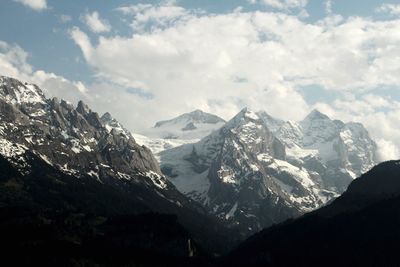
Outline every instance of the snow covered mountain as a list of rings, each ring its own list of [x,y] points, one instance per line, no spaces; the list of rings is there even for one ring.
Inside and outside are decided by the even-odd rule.
[[[138,180],[156,188],[162,189],[168,186],[167,180],[162,176],[157,162],[148,148],[138,145],[129,133],[125,131],[117,122],[106,124],[100,119],[97,113],[91,111],[83,102],[79,102],[76,108],[64,101],[54,98],[50,100],[45,98],[41,90],[36,85],[24,84],[12,78],[0,77],[0,141],[1,145],[0,154],[7,158],[20,168],[21,172],[29,172],[29,166],[24,163],[26,151],[33,153],[61,171],[78,176],[88,175],[101,181],[111,176],[116,179]],[[109,114],[102,117],[105,121]]]
[[[229,222],[247,228],[249,232],[257,231],[270,225],[315,209],[323,205],[343,192],[352,180],[375,165],[376,146],[361,124],[343,122],[332,120],[317,111],[313,111],[301,122],[285,122],[273,118],[264,112],[255,112],[244,109],[221,128],[194,144],[188,144],[160,152],[161,169],[181,192],[202,204],[212,213]]]
[[[338,120],[332,120],[327,116],[314,109],[304,120],[298,123],[294,122],[287,122],[275,132],[276,136],[285,143],[288,161],[294,164],[299,164],[304,166],[308,169],[321,173],[326,173],[321,178],[325,188],[336,191],[340,193],[344,192],[350,182],[357,177],[366,172],[377,163],[376,156],[376,145],[371,139],[367,131],[362,124],[350,122],[351,123],[344,123]]]
[[[223,119],[215,115],[201,111],[202,110],[195,110],[195,111],[188,113],[183,114],[173,119],[164,121],[157,122],[155,125],[146,135],[150,137],[155,137],[167,139],[180,139],[189,140],[198,139],[203,137],[212,131],[221,127],[225,122]]]
[[[215,115],[198,110],[192,112],[183,114],[170,120],[157,122],[153,128],[144,131],[139,134],[135,133],[134,136],[139,143],[149,147],[156,156],[162,151],[168,149],[190,143],[195,143],[212,132],[222,127],[226,123],[223,119]]]

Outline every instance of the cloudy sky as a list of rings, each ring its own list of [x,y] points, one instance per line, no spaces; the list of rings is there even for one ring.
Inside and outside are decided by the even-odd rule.
[[[333,118],[363,123],[378,143],[381,159],[400,158],[400,5],[398,0],[308,0],[180,0],[175,1],[91,0],[1,0],[0,6],[0,74],[39,84],[48,95],[63,98],[75,103],[81,98],[99,113],[109,111],[129,129],[138,132],[153,125],[156,121],[169,118],[196,109],[201,109],[228,119],[244,107],[266,111],[276,117],[288,120],[300,120],[315,108]]]

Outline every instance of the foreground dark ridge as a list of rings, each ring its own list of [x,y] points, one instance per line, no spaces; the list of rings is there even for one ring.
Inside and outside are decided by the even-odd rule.
[[[398,247],[400,240],[400,161],[391,161],[380,164],[353,182],[344,194],[328,206],[296,220],[291,220],[279,225],[274,226],[255,235],[243,243],[225,259],[221,265],[226,266],[399,266]]]

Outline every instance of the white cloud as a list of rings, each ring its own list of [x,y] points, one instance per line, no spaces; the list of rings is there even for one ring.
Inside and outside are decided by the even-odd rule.
[[[377,145],[379,149],[378,156],[381,161],[391,160],[400,158],[400,152],[398,148],[393,142],[382,139],[378,139],[380,140],[377,140]]]
[[[308,0],[250,0],[250,3],[261,3],[276,9],[285,10],[295,8],[303,8],[308,5]]]
[[[46,0],[15,0],[13,1],[18,2],[24,5],[37,11],[41,11],[42,10],[47,9],[47,4]]]
[[[259,37],[257,32],[248,21],[248,17],[237,14],[219,18],[209,17],[198,18],[194,15],[191,20],[177,28],[169,28],[164,31],[158,31],[152,35],[136,35],[132,38],[100,38],[98,47],[93,47],[84,33],[78,29],[71,30],[71,36],[82,49],[86,60],[98,71],[98,75],[122,86],[142,89],[151,93],[155,98],[146,101],[148,110],[153,109],[159,114],[175,114],[197,108],[215,112],[228,118],[236,113],[239,108],[246,106],[267,109],[273,114],[278,115],[280,111],[285,111],[292,117],[300,118],[306,110],[307,106],[302,98],[295,90],[290,83],[283,85],[278,74],[273,72],[269,73],[263,70],[264,60],[256,54],[264,48],[258,47],[257,43],[251,44],[249,40],[256,42]],[[148,126],[160,117],[153,117],[142,121],[140,126]],[[290,112],[286,107],[286,102],[296,108],[297,112]],[[237,78],[243,78],[249,81],[244,83],[237,82]],[[248,45],[250,54],[241,54]],[[179,95],[179,98],[170,98],[174,95]],[[298,109],[303,109],[303,113],[298,113]],[[103,57],[108,54],[109,60]],[[252,64],[245,66],[252,60]],[[270,49],[275,50],[272,45]],[[264,103],[259,101],[265,99]]]
[[[175,5],[175,1],[166,1],[168,2],[161,3],[157,5],[145,4],[141,4],[122,6],[116,9],[125,15],[132,16],[133,20],[130,26],[136,31],[141,31],[146,30],[147,27],[154,28],[166,27],[177,21],[183,21],[188,18],[192,12],[182,7]]]
[[[331,15],[332,13],[333,0],[326,0],[325,3],[325,11],[327,15]]]
[[[71,81],[61,76],[41,70],[36,70],[29,63],[29,54],[19,46],[13,45],[0,41],[0,75],[16,78],[22,81],[36,84],[43,90],[47,97],[57,97],[68,101],[76,105],[79,100],[83,100],[94,110],[101,114],[105,112],[110,112],[122,122],[126,125],[131,126],[142,120],[145,113],[137,112],[132,113],[132,105],[136,109],[147,113],[149,117],[154,118],[160,117],[159,110],[148,110],[147,103],[142,97],[131,93],[125,88],[109,82],[101,81],[91,84],[84,84],[80,81]]]
[[[111,27],[108,21],[101,19],[99,14],[97,11],[93,11],[95,12],[85,14],[84,16],[84,20],[87,25],[92,32],[96,33],[109,32],[111,29]]]
[[[308,4],[308,0],[248,0],[249,3],[254,4],[261,4],[265,6],[285,13],[292,14],[295,12],[297,13],[297,17],[302,18],[308,18],[309,14],[306,8],[307,4]]]
[[[82,50],[84,57],[88,59],[91,58],[92,51],[93,49],[90,40],[87,35],[78,28],[76,27],[75,27],[69,31],[71,37],[80,48]]]
[[[383,4],[375,11],[379,12],[386,13],[396,16],[400,15],[400,5],[398,4]]]
[[[70,81],[61,76],[59,76],[53,73],[48,73],[42,70],[35,70],[28,62],[28,53],[18,46],[6,44],[6,42],[0,41],[0,75],[11,77],[18,79],[25,82],[35,83],[41,87],[49,98],[54,96],[61,97],[67,100],[75,103],[80,99],[86,99],[86,90],[84,85],[80,82]]]
[[[132,19],[130,23],[136,31],[130,36],[119,36],[101,37],[92,42],[82,30],[75,28],[70,31],[71,37],[82,50],[84,59],[96,71],[99,82],[98,101],[103,103],[98,108],[108,108],[118,114],[130,129],[138,129],[152,125],[162,114],[166,118],[198,108],[215,113],[228,119],[244,106],[256,109],[262,109],[277,117],[295,120],[301,119],[311,108],[297,89],[305,86],[318,85],[327,90],[336,91],[341,97],[332,102],[320,103],[316,106],[333,117],[363,122],[377,140],[385,140],[400,148],[400,123],[396,119],[396,115],[400,115],[400,104],[393,99],[371,94],[371,90],[378,90],[382,87],[400,87],[400,47],[400,20],[377,21],[370,18],[351,17],[346,20],[339,16],[331,15],[320,21],[308,23],[295,16],[281,13],[237,11],[225,14],[210,14],[184,9],[169,3],[165,5],[138,5],[119,9]],[[129,93],[122,88],[132,88],[144,94]],[[117,90],[109,89],[116,86],[122,87]],[[153,97],[142,97],[147,94]]]
[[[71,21],[72,21],[72,17],[70,15],[62,14],[58,16],[59,20],[63,23],[67,23]]]

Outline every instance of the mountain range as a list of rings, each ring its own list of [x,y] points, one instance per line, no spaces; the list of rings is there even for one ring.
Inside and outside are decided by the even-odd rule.
[[[215,115],[198,110],[156,124],[151,129],[133,134],[108,112],[100,116],[81,101],[75,106],[63,100],[47,99],[39,87],[0,75],[0,232],[4,258],[2,262],[8,266],[34,265],[47,266],[199,266],[344,266],[393,266],[396,262],[396,246],[400,236],[397,229],[400,217],[398,213],[400,164],[396,161],[377,164],[375,143],[361,124],[334,120],[315,109],[300,122],[278,120],[263,111],[255,111],[245,108],[227,122]],[[24,257],[13,257],[16,251],[24,252]]]
[[[271,225],[316,209],[324,205],[344,192],[350,182],[376,164],[376,144],[370,137],[366,129],[359,123],[344,123],[338,120],[332,120],[327,116],[315,110],[300,122],[284,121],[274,118],[262,111],[255,112],[245,108],[221,127],[214,130],[197,142],[186,144],[158,152],[162,171],[180,192],[201,204],[211,213],[233,225],[239,226],[249,233],[253,233]]]

